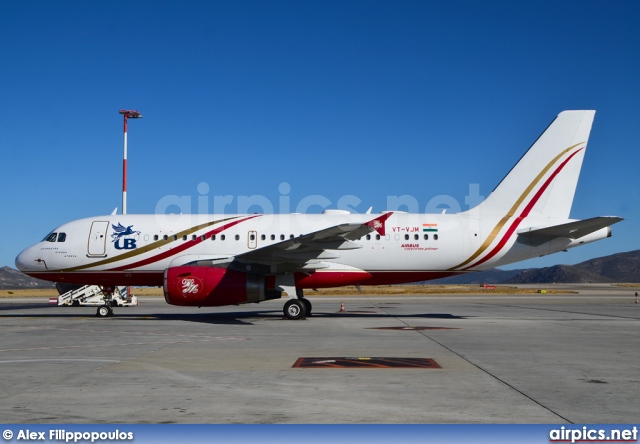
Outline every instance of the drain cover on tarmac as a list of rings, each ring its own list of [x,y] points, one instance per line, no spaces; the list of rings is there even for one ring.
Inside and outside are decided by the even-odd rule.
[[[418,368],[422,369],[437,368],[441,368],[433,359],[425,358],[397,358],[375,357],[352,357],[348,358],[342,357],[316,357],[312,358],[300,358],[294,363],[293,368],[367,368]]]

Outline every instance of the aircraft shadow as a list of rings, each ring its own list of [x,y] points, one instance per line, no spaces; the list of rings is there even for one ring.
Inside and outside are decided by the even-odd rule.
[[[129,311],[130,307],[115,307],[114,312],[114,318],[126,320],[152,320],[181,321],[198,323],[232,325],[253,325],[252,319],[259,318],[276,321],[285,321],[281,310],[264,310],[219,312],[185,313],[174,312],[170,313],[156,313],[150,312],[144,313]],[[0,304],[0,318],[74,318],[83,317],[90,318],[95,317],[95,307],[76,307],[62,311],[56,306],[48,306],[41,303],[33,304]],[[467,316],[459,316],[448,313],[426,313],[404,314],[393,314],[370,312],[315,312],[307,320],[327,318],[377,318],[384,319],[395,318],[404,319],[408,318],[429,319],[467,319]],[[46,313],[15,313],[15,311],[35,310],[46,310]]]
[[[252,321],[256,318],[273,321],[287,321],[284,317],[281,310],[270,310],[266,311],[254,311],[211,313],[206,313],[198,314],[188,313],[180,314],[172,313],[148,315],[160,320],[177,320],[189,322],[199,322],[213,324],[219,324],[254,325]],[[374,318],[387,319],[391,318],[446,319],[465,319],[468,317],[442,313],[411,314],[403,315],[392,315],[384,313],[328,313],[318,312],[307,318],[306,321],[313,321],[314,319],[331,318]]]
[[[57,308],[57,306],[50,306],[46,303],[0,303],[0,313],[7,311],[21,310],[34,309],[38,309]]]
[[[149,320],[184,321],[200,323],[235,325],[251,325],[253,324],[240,318],[253,318],[262,316],[266,312],[234,313],[213,313],[209,312],[197,313],[158,313],[148,312],[144,313],[129,311],[129,307],[115,307],[113,318],[105,318],[104,320],[110,319],[133,320]],[[66,318],[70,319],[85,318],[96,318],[97,307],[64,307],[64,311],[57,306],[49,306],[40,304],[0,304],[0,318]],[[282,312],[278,309],[273,312],[282,316]],[[38,309],[40,312],[35,313],[26,311]],[[15,311],[22,311],[20,314]]]

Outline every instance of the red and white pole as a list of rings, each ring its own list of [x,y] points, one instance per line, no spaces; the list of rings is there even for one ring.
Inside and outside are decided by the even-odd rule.
[[[119,113],[124,115],[124,144],[123,167],[123,172],[122,195],[122,214],[126,214],[126,203],[127,191],[126,187],[127,183],[127,138],[128,118],[142,118],[142,115],[136,110],[120,110]]]
[[[122,194],[122,215],[126,214],[126,207],[127,187],[126,189],[127,181],[127,140],[128,118],[142,118],[142,115],[136,110],[120,110],[119,113],[123,114],[124,120],[124,139],[123,162],[123,171]],[[127,286],[127,299],[130,299],[130,287]]]
[[[127,170],[127,119],[128,117],[126,113],[124,115],[124,142],[123,165],[123,171],[122,194],[122,214],[126,214],[126,192]]]

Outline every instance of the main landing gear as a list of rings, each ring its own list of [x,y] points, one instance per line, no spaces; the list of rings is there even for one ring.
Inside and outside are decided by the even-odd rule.
[[[283,310],[284,315],[287,319],[294,320],[298,320],[303,319],[312,315],[312,306],[311,302],[307,299],[303,297],[299,297],[298,299],[291,299],[285,303]]]

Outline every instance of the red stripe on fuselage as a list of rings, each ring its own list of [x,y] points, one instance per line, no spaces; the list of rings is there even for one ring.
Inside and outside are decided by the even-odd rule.
[[[331,288],[352,285],[386,285],[406,283],[435,279],[469,273],[462,271],[375,271],[371,272],[361,271],[318,271],[309,275],[305,273],[295,273],[297,288]],[[49,271],[43,272],[26,272],[29,276],[50,281],[74,284],[89,285],[118,286],[122,285],[141,286],[163,286],[164,270],[150,271],[126,271],[86,271],[64,272]],[[274,288],[274,276],[267,277],[269,282],[266,287],[270,289]]]
[[[150,264],[175,255],[196,245],[203,242],[202,236],[198,236],[196,240],[185,241],[181,245],[177,246],[155,256],[145,259],[133,263],[110,269],[109,271],[121,271],[128,270]],[[215,235],[242,222],[246,221],[259,216],[260,215],[253,215],[245,218],[227,223],[206,233],[206,238],[208,238],[212,235]]]
[[[529,203],[523,210],[522,212],[512,223],[497,245],[483,258],[472,265],[465,267],[464,270],[467,270],[483,263],[495,256],[504,246],[511,237],[524,218],[527,217],[532,209],[553,180],[573,157],[582,150],[584,149],[584,147],[577,150],[568,157],[551,175],[539,189]]]
[[[330,288],[351,285],[389,285],[415,282],[442,278],[467,273],[463,271],[317,271],[309,275],[301,273],[296,273],[296,286],[299,288]]]
[[[56,282],[85,285],[120,286],[120,285],[141,286],[163,286],[164,269],[160,271],[87,271],[63,272],[50,271],[44,272],[24,272],[29,276],[40,279]]]

